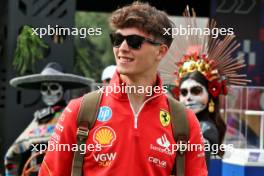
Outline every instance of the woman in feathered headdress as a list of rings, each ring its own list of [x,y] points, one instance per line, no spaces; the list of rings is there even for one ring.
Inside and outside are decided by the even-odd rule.
[[[220,94],[227,95],[227,85],[244,85],[250,81],[245,79],[246,75],[242,75],[238,74],[238,70],[245,66],[244,61],[242,57],[232,58],[231,53],[240,46],[234,39],[234,35],[226,35],[223,39],[215,38],[211,34],[203,33],[199,35],[177,35],[174,39],[171,49],[166,58],[164,58],[160,65],[159,69],[164,83],[168,85],[172,85],[176,86],[172,90],[173,96],[179,100],[195,112],[201,126],[205,143],[205,147],[209,146],[209,152],[207,147],[206,149],[206,154],[207,166],[209,166],[209,160],[212,153],[222,156],[224,151],[213,151],[212,146],[216,144],[219,146],[223,141],[226,129],[226,125],[221,117],[220,112],[219,98]],[[185,23],[183,27],[189,28],[197,28],[196,18],[194,10],[192,10],[192,17],[187,6],[184,13]],[[216,22],[212,20],[208,24],[206,28],[209,32],[216,28]]]

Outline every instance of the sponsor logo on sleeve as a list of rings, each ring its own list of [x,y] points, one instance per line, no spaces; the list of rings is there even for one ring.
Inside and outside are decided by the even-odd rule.
[[[63,132],[64,127],[58,122],[56,125],[56,129],[61,132]]]
[[[59,143],[60,139],[60,135],[56,134],[58,133],[53,133],[51,137],[51,140],[49,141],[52,141],[56,143]]]
[[[59,118],[59,121],[63,122],[65,118],[65,114],[63,113],[62,113]]]
[[[72,113],[72,110],[68,107],[66,107],[65,110],[66,111],[69,113]]]

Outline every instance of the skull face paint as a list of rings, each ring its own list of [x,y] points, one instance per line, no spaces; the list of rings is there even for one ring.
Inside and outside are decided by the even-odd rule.
[[[208,92],[204,86],[198,82],[192,79],[187,79],[181,84],[180,89],[180,98],[179,96],[180,102],[184,103],[186,107],[193,110],[196,114],[200,112],[206,108],[209,100]]]
[[[59,83],[53,82],[46,82],[41,84],[41,91],[42,99],[45,104],[49,106],[55,105],[57,103],[61,100],[62,100],[63,96],[63,87]]]

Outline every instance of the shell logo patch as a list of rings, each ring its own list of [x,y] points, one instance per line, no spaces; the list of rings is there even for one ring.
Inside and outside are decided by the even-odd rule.
[[[169,112],[166,111],[161,109],[160,112],[160,121],[162,125],[162,126],[166,127],[167,126],[170,124],[170,116]]]
[[[97,128],[94,133],[93,136],[93,141],[98,144],[101,144],[102,147],[108,147],[112,146],[113,143],[116,139],[116,134],[114,130],[110,127],[106,126],[102,126],[98,128]]]

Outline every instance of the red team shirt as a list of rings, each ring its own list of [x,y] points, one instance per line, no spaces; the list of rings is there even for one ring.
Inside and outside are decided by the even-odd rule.
[[[104,93],[101,101],[100,108],[94,128],[91,129],[86,143],[87,147],[87,151],[84,157],[83,172],[83,176],[169,176],[173,168],[176,155],[173,151],[175,143],[169,116],[169,109],[166,94],[161,91],[152,95],[142,106],[138,114],[133,113],[127,94],[123,92],[113,92],[108,94]],[[64,111],[59,120],[53,135],[50,141],[53,144],[66,144],[73,147],[76,147],[77,116],[81,101],[81,98],[72,100]],[[73,156],[73,151],[55,151],[50,149],[43,161],[39,174],[41,176],[70,176]],[[207,176],[207,170],[203,151],[186,151],[185,168],[185,176]],[[190,136],[189,143],[203,145],[199,123],[194,113],[190,110],[186,110],[190,128]],[[116,72],[109,86],[117,86],[122,84],[119,76]],[[158,76],[158,85],[162,91],[160,79]],[[165,112],[167,119],[162,118]]]

